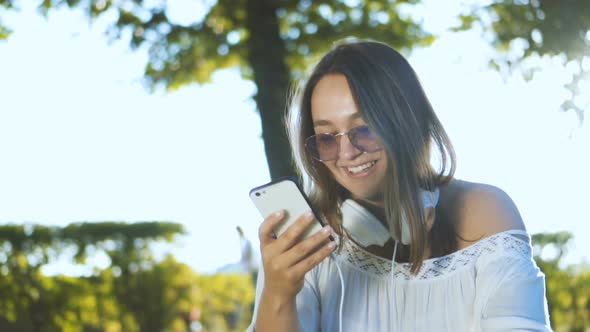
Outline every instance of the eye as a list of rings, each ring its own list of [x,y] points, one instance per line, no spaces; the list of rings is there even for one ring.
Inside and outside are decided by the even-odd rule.
[[[323,133],[325,134],[320,134],[316,135],[318,143],[319,142],[326,143],[331,142],[334,138],[335,137],[331,134]]]
[[[374,152],[382,149],[378,141],[377,136],[368,126],[360,126],[352,129],[350,133],[351,140],[354,145],[359,149],[366,152]]]
[[[360,138],[376,138],[376,136],[374,133],[368,126],[364,125],[365,126],[360,126],[356,128],[355,132],[359,137]]]

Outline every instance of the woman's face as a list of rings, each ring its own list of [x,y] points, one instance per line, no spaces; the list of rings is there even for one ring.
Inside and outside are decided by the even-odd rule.
[[[338,139],[339,151],[337,159],[323,162],[333,175],[336,181],[350,192],[354,199],[377,203],[383,202],[383,187],[387,165],[387,159],[383,149],[375,152],[363,152],[352,145],[347,135],[340,135]],[[320,79],[313,90],[311,102],[313,126],[316,134],[325,133],[337,134],[347,132],[351,129],[362,125],[366,125],[356,105],[345,76],[341,74],[329,74]]]

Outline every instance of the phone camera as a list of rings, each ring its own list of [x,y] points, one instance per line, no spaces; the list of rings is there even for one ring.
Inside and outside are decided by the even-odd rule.
[[[261,195],[260,192],[256,192],[255,194],[256,196],[260,196]]]

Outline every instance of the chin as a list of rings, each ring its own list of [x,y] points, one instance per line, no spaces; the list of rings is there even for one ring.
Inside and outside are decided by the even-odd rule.
[[[340,182],[350,193],[353,198],[358,199],[376,202],[382,201],[384,192],[385,175],[378,171],[376,174],[363,179],[356,179],[352,180],[352,182],[350,178],[345,178]]]
[[[380,201],[383,197],[383,180],[378,181],[375,179],[368,179],[363,182],[357,181],[353,182],[345,181],[347,179],[337,179],[341,186],[342,186],[349,192],[351,197],[357,200]]]
[[[380,202],[383,200],[383,193],[382,191],[370,190],[356,190],[352,189],[354,190],[349,190],[353,199],[358,200],[373,202],[375,203]]]

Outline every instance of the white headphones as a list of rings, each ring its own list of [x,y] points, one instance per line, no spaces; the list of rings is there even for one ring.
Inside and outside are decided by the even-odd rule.
[[[351,199],[346,199],[341,206],[343,226],[354,240],[363,246],[376,245],[383,246],[391,237],[405,245],[410,244],[411,240],[409,223],[405,215],[402,215],[401,225],[401,237],[394,231],[390,233],[388,229],[373,215],[358,203]],[[419,196],[420,196],[424,210],[436,207],[439,199],[439,189],[437,188],[433,191],[420,190]]]

